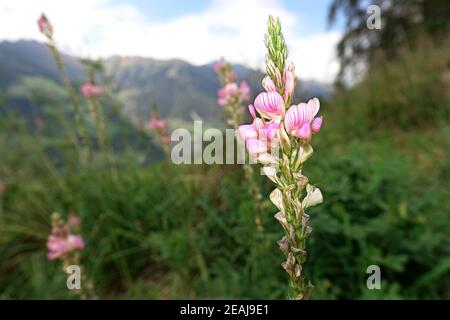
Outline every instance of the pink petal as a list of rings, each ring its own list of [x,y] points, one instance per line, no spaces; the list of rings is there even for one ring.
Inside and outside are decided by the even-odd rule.
[[[314,118],[311,124],[312,131],[316,133],[320,131],[323,121],[323,117],[322,116]]]
[[[312,132],[310,123],[304,123],[300,128],[300,129],[296,131],[296,136],[299,138],[303,140],[309,141],[311,138]]]
[[[226,105],[228,100],[225,98],[219,98],[217,101],[218,105],[223,106],[225,106]]]
[[[264,153],[268,151],[268,145],[267,141],[260,140],[255,138],[251,138],[253,139],[248,139],[246,143],[247,149],[250,154],[255,154]]]
[[[85,246],[84,242],[81,236],[80,235],[74,236],[76,235],[69,235],[67,239],[67,243],[68,243],[70,249],[83,249]]]
[[[307,103],[308,115],[308,122],[312,121],[313,119],[317,114],[320,108],[320,101],[316,98],[312,98],[314,99],[310,99]]]
[[[262,85],[264,89],[268,92],[272,92],[271,91],[275,92],[277,91],[276,87],[274,83],[270,77],[271,76],[266,76],[262,81]]]
[[[47,254],[47,256],[48,260],[52,260],[56,259],[62,255],[60,254],[62,253],[58,252],[49,251]]]
[[[241,125],[238,127],[238,131],[241,138],[245,141],[248,139],[253,138],[257,138],[257,132],[253,124],[249,125]]]
[[[257,118],[256,117],[256,112],[254,107],[251,103],[248,107],[250,113],[253,119]]]
[[[275,138],[279,128],[280,124],[277,122],[273,122],[269,124],[268,124],[265,129],[266,129],[265,136],[266,134],[267,139],[272,140]]]
[[[290,61],[287,61],[285,67],[285,71],[289,71],[293,73],[294,73],[295,69],[295,68],[294,64]]]
[[[68,245],[65,239],[52,235],[51,234],[48,238],[47,244],[48,252],[48,256],[47,254],[49,260],[55,259],[60,256],[66,253],[69,249]]]
[[[232,82],[234,83],[229,83],[224,87],[226,95],[231,95],[236,93],[240,90],[239,89],[236,83]]]
[[[254,104],[255,109],[260,113],[263,117],[271,119],[275,118],[280,117],[285,114],[285,107],[283,97],[277,92],[261,92],[256,98]]]
[[[285,87],[284,94],[283,96],[285,101],[287,101],[293,95],[295,87],[295,77],[292,71],[286,70],[284,74],[285,80]]]
[[[304,103],[302,103],[298,105],[294,105],[289,108],[287,112],[284,120],[286,131],[290,134],[292,134],[304,124],[302,123],[309,122],[307,119],[307,105]]]

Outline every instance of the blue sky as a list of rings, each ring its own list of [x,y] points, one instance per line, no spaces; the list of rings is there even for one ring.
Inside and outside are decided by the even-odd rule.
[[[335,46],[343,33],[338,27],[328,28],[326,19],[330,0],[160,0],[156,1],[124,0],[16,0],[0,2],[0,40],[34,39],[43,40],[36,27],[36,20],[41,12],[45,12],[54,26],[56,39],[59,46],[69,53],[91,57],[107,57],[112,55],[152,57],[158,59],[182,59],[197,65],[209,63],[218,59],[222,56],[231,62],[244,64],[256,68],[263,68],[265,51],[263,40],[268,14],[280,17],[284,34],[290,51],[290,59],[296,64],[298,76],[304,79],[312,79],[331,82],[339,67],[335,53]]]

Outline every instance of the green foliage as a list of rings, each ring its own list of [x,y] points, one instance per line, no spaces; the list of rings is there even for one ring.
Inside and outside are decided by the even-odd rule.
[[[382,59],[366,78],[351,89],[338,91],[327,109],[328,121],[339,134],[346,134],[346,139],[355,137],[367,136],[373,133],[404,130],[425,129],[450,122],[450,67],[449,63],[450,45],[440,47],[436,47],[423,38],[421,49],[416,51],[402,50],[399,54],[399,60],[395,62],[387,62]]]
[[[356,73],[363,63],[373,72],[377,67],[375,56],[380,53],[387,59],[391,61],[402,61],[398,56],[399,49],[406,46],[408,50],[420,48],[421,42],[417,40],[423,35],[433,39],[437,43],[448,38],[450,31],[450,7],[447,0],[410,1],[406,0],[389,1],[383,0],[373,0],[369,2],[364,0],[332,0],[329,10],[329,23],[340,22],[340,12],[345,23],[344,33],[337,46],[338,55],[340,60],[341,68],[339,76],[340,80],[354,72]],[[375,30],[369,28],[367,24],[369,17],[375,13],[368,8],[375,5],[379,10],[380,28]]]
[[[45,258],[45,241],[50,229],[50,212],[79,213],[83,222],[83,231],[87,244],[82,260],[100,295],[111,298],[284,298],[287,291],[286,279],[280,265],[283,258],[275,242],[283,233],[273,217],[275,210],[267,203],[263,217],[264,233],[258,231],[253,220],[253,201],[242,178],[241,168],[228,166],[177,166],[162,164],[147,168],[129,168],[121,170],[117,181],[106,170],[84,171],[78,174],[30,176],[33,170],[10,182],[1,202],[0,241],[0,272],[9,276],[0,278],[2,298],[73,298],[65,288],[63,272]],[[314,298],[449,298],[449,280],[449,194],[438,174],[415,173],[415,165],[410,156],[396,154],[392,147],[381,142],[377,144],[350,144],[343,153],[326,154],[322,144],[316,151],[314,165],[305,170],[324,192],[325,204],[311,210],[314,233],[309,244],[311,254],[306,269],[316,286]],[[372,292],[365,287],[366,267],[376,263],[382,268],[382,292]],[[266,197],[271,187],[261,179]]]

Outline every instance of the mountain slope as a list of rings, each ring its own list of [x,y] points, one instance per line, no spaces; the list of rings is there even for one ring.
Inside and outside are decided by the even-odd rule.
[[[119,93],[124,106],[122,111],[124,115],[136,124],[142,124],[150,115],[150,107],[153,102],[157,103],[163,117],[185,121],[189,121],[193,118],[198,118],[220,121],[221,111],[216,102],[216,92],[219,85],[216,74],[212,71],[212,65],[195,66],[180,60],[172,60],[162,61],[149,58],[135,57],[115,57],[105,60],[107,70],[114,71],[115,84]],[[44,77],[55,81],[59,79],[56,67],[45,45],[35,41],[27,41],[23,40],[15,42],[0,42],[0,88],[4,93],[7,88],[29,75]],[[260,81],[263,75],[261,72],[250,69],[240,65],[234,65],[239,80],[247,80],[254,94],[261,89]],[[69,78],[78,85],[85,80],[85,70],[77,58],[67,55],[63,56]],[[302,99],[318,95],[326,95],[330,94],[330,88],[326,85],[314,82],[299,82]]]

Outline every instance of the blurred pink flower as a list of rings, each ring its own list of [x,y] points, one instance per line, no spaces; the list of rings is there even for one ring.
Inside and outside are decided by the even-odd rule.
[[[155,115],[153,115],[148,124],[148,128],[150,129],[157,130],[157,129],[161,130],[165,130],[166,128],[166,124],[159,116]]]
[[[285,106],[283,98],[278,92],[270,91],[272,92],[263,92],[259,94],[256,98],[254,102],[254,106],[256,110],[260,113],[262,117],[269,119],[280,119],[285,113]]]
[[[81,223],[81,221],[80,217],[72,214],[68,216],[68,225],[70,226],[74,226],[79,227]]]
[[[41,14],[41,15],[37,22],[38,26],[40,32],[49,37],[51,37],[53,34],[53,30],[52,26],[49,21],[45,15],[46,14]]]
[[[213,69],[216,73],[220,73],[222,71],[226,64],[224,60],[222,59],[220,60],[219,60],[213,64]]]
[[[241,81],[240,85],[239,90],[240,91],[242,100],[249,100],[250,98],[250,88],[247,82],[245,81]]]
[[[235,82],[234,82],[226,84],[222,89],[221,87],[218,91],[218,99],[217,101],[219,105],[224,106],[229,102],[230,98],[234,96],[239,93],[239,88]]]
[[[298,105],[294,105],[289,108],[287,112],[284,120],[285,128],[288,133],[301,139],[306,141],[310,140],[313,132],[316,133],[320,131],[322,125],[323,119],[322,117],[315,117],[320,109],[320,103],[317,98],[313,98],[306,103],[301,103]]]
[[[96,85],[91,82],[88,82],[81,86],[81,91],[83,95],[84,96],[88,98],[90,97],[94,97],[99,96],[103,94],[103,88],[100,86]]]
[[[53,260],[63,256],[68,253],[77,249],[83,249],[85,246],[83,239],[80,235],[74,235],[70,234],[65,237],[57,236],[52,234],[48,238],[47,244],[48,252],[47,256],[49,260]]]

